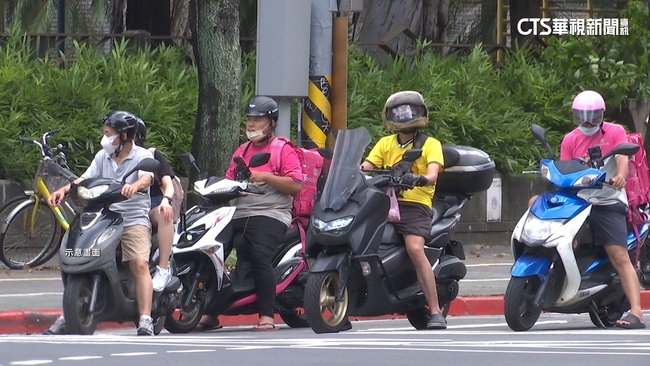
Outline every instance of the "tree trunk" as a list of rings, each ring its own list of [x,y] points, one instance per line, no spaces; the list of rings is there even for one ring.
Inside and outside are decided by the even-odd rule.
[[[447,39],[449,0],[403,0],[399,1],[385,0],[364,0],[363,11],[358,18],[353,37],[354,41],[376,43],[387,34],[400,27],[408,27],[417,37],[426,39],[436,43],[444,43]],[[408,48],[413,48],[414,42],[403,35],[399,35],[387,44],[399,54],[403,54]],[[377,47],[378,46],[360,46],[364,51],[376,58],[384,58],[386,53]]]
[[[189,25],[190,1],[188,0],[170,0],[171,36],[177,36],[188,37],[192,36],[191,29]],[[174,40],[175,44],[184,48],[188,56],[192,55],[193,53],[191,42],[187,42],[182,40]]]
[[[198,70],[199,86],[198,111],[195,125],[191,151],[196,158],[203,174],[223,176],[229,164],[232,153],[238,145],[241,99],[241,53],[239,41],[239,0],[192,0],[190,12],[190,23],[193,28],[192,33],[193,49]],[[193,169],[190,178],[191,185],[199,178]]]
[[[542,0],[510,0],[510,29],[512,44],[513,48],[517,42],[519,46],[523,46],[526,42],[530,43],[535,42],[536,37],[532,34],[528,35],[523,35],[518,32],[517,25],[520,19],[527,18],[541,18],[541,12]],[[527,31],[533,29],[533,24],[529,22],[525,22],[521,27],[523,31]],[[536,30],[541,31],[541,27],[538,25]]]

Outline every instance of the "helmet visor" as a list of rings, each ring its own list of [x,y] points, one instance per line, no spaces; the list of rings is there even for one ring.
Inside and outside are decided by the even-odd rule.
[[[604,110],[578,110],[574,109],[573,112],[574,119],[574,123],[580,126],[591,127],[599,126],[603,122],[604,116]]]
[[[399,123],[405,123],[424,116],[424,109],[422,106],[410,104],[403,104],[390,108],[388,108],[386,112],[386,120],[393,121]]]

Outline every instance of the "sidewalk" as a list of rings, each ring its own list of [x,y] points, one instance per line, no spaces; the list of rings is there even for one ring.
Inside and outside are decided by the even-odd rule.
[[[0,269],[0,334],[17,333],[39,333],[48,328],[60,314],[63,289],[56,258],[41,269],[12,271],[5,268]],[[451,304],[449,316],[480,315],[503,315],[503,297],[509,278],[509,273],[513,260],[508,246],[489,247],[475,246],[465,248],[466,256],[467,275],[460,283],[459,296]],[[252,325],[258,322],[258,315],[243,315],[241,316],[220,316],[220,321],[223,326]],[[131,322],[121,323],[101,323],[97,329],[125,327],[134,327]],[[642,305],[644,309],[650,309],[650,291],[642,291]],[[351,317],[351,320],[378,319],[394,319],[404,317],[394,314],[385,316],[369,318]],[[276,316],[276,323],[282,323],[280,317]]]

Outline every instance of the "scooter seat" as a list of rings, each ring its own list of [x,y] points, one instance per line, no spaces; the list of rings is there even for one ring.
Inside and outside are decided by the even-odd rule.
[[[297,225],[302,225],[302,226],[306,234],[307,226],[309,225],[306,225],[300,224],[296,222],[292,222],[290,226],[286,231],[281,241],[281,243],[285,243],[292,240],[297,238],[300,239],[300,233]]]
[[[441,200],[435,199],[434,199],[432,203],[432,209],[433,213],[432,218],[432,225],[443,217],[446,211],[448,210],[449,206],[447,202]]]

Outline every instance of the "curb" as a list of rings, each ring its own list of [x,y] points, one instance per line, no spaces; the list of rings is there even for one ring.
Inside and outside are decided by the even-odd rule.
[[[61,309],[31,309],[27,310],[14,310],[0,311],[0,334],[28,334],[41,333],[52,325],[56,319],[61,313]],[[451,302],[449,316],[486,315],[503,315],[504,302],[502,294],[493,296],[480,296],[458,297]],[[258,322],[258,314],[223,316],[218,317],[222,326],[229,326],[253,325]],[[103,322],[98,325],[97,329],[135,328],[132,322],[119,323],[115,322]],[[395,314],[389,314],[384,316],[368,317],[350,317],[351,321],[388,319],[404,319],[405,315]],[[650,290],[641,290],[641,301],[642,309],[646,310],[650,309]],[[282,323],[281,319],[276,313],[275,320],[278,324]]]

